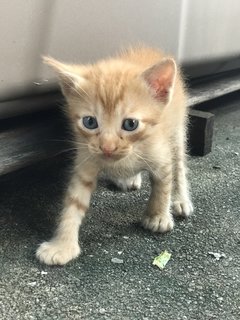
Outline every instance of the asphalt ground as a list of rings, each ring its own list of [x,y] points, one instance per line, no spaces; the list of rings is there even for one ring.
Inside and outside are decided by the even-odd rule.
[[[48,320],[61,319],[114,319],[207,320],[240,320],[240,119],[240,98],[236,95],[230,99],[218,100],[212,105],[212,112],[216,115],[213,152],[205,157],[190,157],[189,162],[189,175],[195,212],[188,220],[176,220],[174,230],[168,234],[153,234],[141,228],[139,221],[146,205],[150,190],[146,173],[142,190],[124,193],[112,189],[105,180],[100,180],[99,185],[93,196],[89,213],[80,231],[80,241],[83,252],[79,258],[63,267],[51,267],[40,264],[34,255],[37,247],[42,241],[50,238],[57,215],[62,205],[61,199],[67,184],[71,161],[70,156],[61,156],[0,178],[0,318],[5,320],[30,319]],[[152,265],[153,258],[166,249],[173,255],[163,271]],[[208,252],[224,254],[219,260]],[[112,258],[119,258],[122,263],[113,263]]]

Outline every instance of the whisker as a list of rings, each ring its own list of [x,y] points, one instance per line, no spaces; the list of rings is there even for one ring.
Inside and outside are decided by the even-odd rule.
[[[76,145],[83,146],[88,146],[88,144],[86,143],[82,143],[74,140],[64,139],[65,140],[57,139],[51,139],[46,141],[53,142],[68,142]]]
[[[133,163],[131,160],[129,161],[130,155],[128,154],[124,159],[123,158],[124,162],[132,172],[131,176],[133,177],[135,174],[134,170]],[[131,165],[129,167],[129,162]]]
[[[149,159],[147,159],[137,153],[133,151],[134,155],[143,161],[147,166],[150,170],[152,173],[153,169],[149,164],[148,161],[149,163]]]
[[[74,148],[68,148],[70,149],[65,149],[58,152],[53,155],[57,156],[58,156],[58,155],[72,151],[76,151],[78,149]]]
[[[82,165],[92,157],[91,153],[90,155],[89,155],[79,163],[76,165],[75,164],[75,168],[78,168]]]

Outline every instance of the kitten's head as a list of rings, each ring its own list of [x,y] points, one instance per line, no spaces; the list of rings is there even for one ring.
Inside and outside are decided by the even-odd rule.
[[[161,115],[167,104],[171,101],[176,74],[176,67],[175,62],[171,59],[165,59],[149,68],[144,70],[139,66],[118,60],[107,60],[94,65],[79,66],[75,65],[68,65],[57,61],[51,58],[45,58],[45,62],[53,67],[58,73],[62,90],[68,103],[68,113],[72,121],[77,140],[83,148],[84,144],[93,157],[104,161],[111,162],[116,161],[131,155],[140,156],[151,142],[150,138],[156,132],[157,128],[161,121]]]

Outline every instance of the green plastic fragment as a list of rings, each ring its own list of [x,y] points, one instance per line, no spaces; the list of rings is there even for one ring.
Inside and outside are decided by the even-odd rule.
[[[171,257],[171,253],[170,253],[166,250],[161,253],[160,254],[159,256],[155,257],[153,261],[153,265],[159,266],[158,267],[162,270],[163,270],[170,259]]]

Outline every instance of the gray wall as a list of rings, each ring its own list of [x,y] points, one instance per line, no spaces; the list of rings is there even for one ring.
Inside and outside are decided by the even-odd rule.
[[[143,42],[149,45],[162,48],[168,52],[173,53],[181,63],[193,64],[214,59],[239,59],[240,47],[240,34],[239,30],[240,0],[121,0],[117,1],[111,0],[34,0],[30,1],[12,0],[1,0],[0,21],[0,50],[1,54],[0,65],[0,99],[37,86],[34,82],[39,82],[47,88],[50,82],[42,82],[43,79],[52,79],[53,75],[46,67],[42,65],[40,55],[49,54],[59,59],[78,62],[90,62],[115,52],[120,47],[134,43]],[[221,72],[221,64],[217,70]]]

